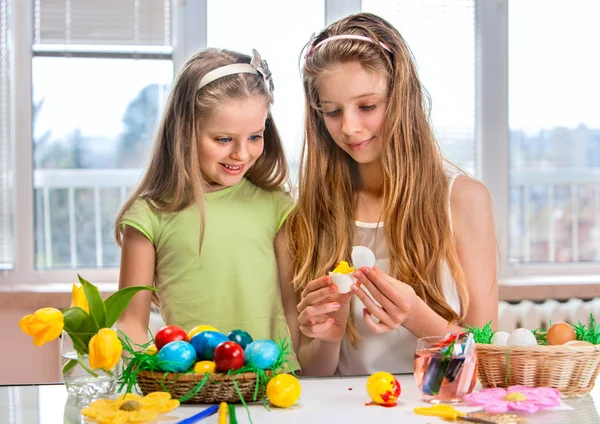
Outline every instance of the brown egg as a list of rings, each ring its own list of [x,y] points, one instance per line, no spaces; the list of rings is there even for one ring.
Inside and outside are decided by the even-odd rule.
[[[594,346],[593,344],[587,341],[577,340],[573,340],[565,343],[563,344],[566,346]]]
[[[575,331],[572,326],[567,323],[563,322],[557,322],[551,326],[548,330],[547,335],[547,345],[561,345],[565,343],[576,339],[576,335]]]

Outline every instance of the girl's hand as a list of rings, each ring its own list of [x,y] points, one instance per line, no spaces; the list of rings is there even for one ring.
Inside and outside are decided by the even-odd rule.
[[[300,331],[306,336],[312,338],[328,342],[340,342],[344,336],[347,322],[350,310],[350,299],[354,293],[341,294],[337,292],[337,286],[331,283],[331,279],[328,275],[309,282],[301,294],[301,299],[297,307],[299,314],[298,318]]]
[[[411,312],[414,312],[419,299],[412,287],[386,274],[377,268],[368,268],[364,267],[354,273],[358,281],[352,288],[365,306],[363,310],[364,321],[369,329],[374,333],[383,333],[391,331],[406,323],[411,318]],[[360,287],[365,286],[370,293],[372,298]],[[373,315],[378,319],[378,323],[373,320]],[[381,307],[375,303],[373,299],[380,303]]]

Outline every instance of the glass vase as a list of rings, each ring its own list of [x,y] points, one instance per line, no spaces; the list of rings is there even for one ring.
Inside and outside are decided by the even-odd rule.
[[[87,354],[83,355],[78,353],[73,347],[73,343],[69,335],[63,331],[61,338],[61,366],[64,383],[70,397],[74,398],[78,407],[86,407],[93,401],[101,397],[108,397],[116,392],[118,386],[122,368],[122,359],[110,370],[98,369],[93,369],[89,364],[89,358]]]

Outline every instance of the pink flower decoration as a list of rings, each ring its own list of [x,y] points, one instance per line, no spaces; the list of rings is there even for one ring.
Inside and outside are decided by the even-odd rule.
[[[557,389],[544,387],[536,388],[515,385],[511,386],[507,389],[499,388],[484,389],[479,392],[472,393],[465,396],[465,400],[483,406],[486,413],[504,413],[510,410],[527,412],[532,413],[536,412],[540,409],[546,409],[560,405],[561,394]]]

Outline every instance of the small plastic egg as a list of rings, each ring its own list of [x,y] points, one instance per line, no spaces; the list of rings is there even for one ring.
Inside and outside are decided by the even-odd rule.
[[[374,403],[381,405],[385,405],[390,406],[395,404],[401,393],[401,387],[399,383],[393,375],[387,372],[376,372],[369,377],[366,384],[367,393]]]
[[[301,385],[297,378],[290,374],[280,374],[270,380],[266,388],[266,395],[269,402],[278,407],[283,408],[289,407],[295,404],[301,395]]]
[[[198,361],[194,366],[194,372],[199,374],[203,374],[207,373],[212,374],[216,372],[216,365],[214,361]]]
[[[338,292],[342,294],[349,293],[351,290],[351,286],[356,283],[357,279],[353,275],[345,274],[341,274],[329,272],[329,276],[331,277],[332,281],[338,288]]]
[[[498,332],[495,332],[491,339],[491,344],[494,345],[501,346],[505,346],[510,335],[508,332],[500,331],[496,331]]]
[[[264,339],[254,341],[247,346],[245,350],[245,356],[247,363],[263,370],[270,368],[275,364],[279,355],[279,349],[276,343],[271,340]]]
[[[538,345],[537,340],[534,334],[530,330],[523,328],[518,328],[511,333],[506,342],[506,346],[518,345],[519,346],[529,346]]]
[[[352,264],[355,270],[365,267],[371,268],[375,266],[376,260],[374,253],[368,248],[363,246],[354,246],[352,250]]]
[[[547,334],[546,339],[548,345],[561,345],[567,342],[571,341],[576,340],[576,333],[572,326],[565,322],[557,322],[551,326],[548,330]]]
[[[163,346],[158,353],[158,357],[161,362],[161,370],[169,372],[177,372],[179,373],[188,371],[196,361],[196,352],[193,346],[189,343],[185,341],[173,341]]]

